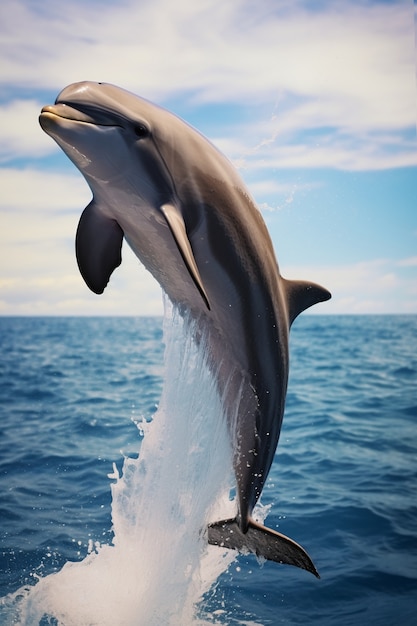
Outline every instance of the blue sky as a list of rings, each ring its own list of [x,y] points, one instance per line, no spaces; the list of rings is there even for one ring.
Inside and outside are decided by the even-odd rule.
[[[3,0],[0,7],[0,268],[0,315],[96,315],[157,314],[162,312],[160,288],[125,246],[123,265],[115,272],[103,297],[90,293],[78,272],[74,252],[74,236],[80,214],[90,199],[90,192],[81,175],[37,123],[41,106],[52,103],[60,90],[72,81],[95,80],[114,83],[167,107],[201,130],[233,161],[257,201],[271,234],[283,276],[319,281],[334,293],[332,301],[315,307],[316,313],[417,313],[417,169],[414,10],[411,0],[398,2],[278,0],[112,0],[68,0],[65,4],[48,0]]]

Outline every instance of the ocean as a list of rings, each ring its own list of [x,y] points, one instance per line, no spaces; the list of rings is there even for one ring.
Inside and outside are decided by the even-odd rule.
[[[295,321],[291,333],[291,368],[283,430],[259,511],[269,525],[305,546],[321,575],[320,581],[305,571],[206,546],[199,528],[206,518],[230,507],[230,457],[221,408],[196,348],[184,339],[179,330],[160,318],[0,318],[1,359],[0,396],[0,625],[72,626],[195,626],[204,624],[237,625],[415,625],[417,616],[417,316],[322,316],[305,314]]]

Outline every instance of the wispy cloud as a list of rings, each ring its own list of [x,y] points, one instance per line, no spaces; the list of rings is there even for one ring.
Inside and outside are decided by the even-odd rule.
[[[328,168],[349,171],[369,171],[384,170],[392,168],[411,167],[417,165],[417,146],[415,137],[411,138],[404,138],[400,135],[363,134],[362,136],[344,136],[336,132],[323,131],[313,139],[308,140],[304,137],[296,141],[290,136],[276,136],[274,142],[266,143],[252,150],[247,150],[236,159],[237,165],[250,170],[264,170],[268,168],[281,168],[285,169],[296,168]]]
[[[258,2],[256,7],[248,0],[237,0],[231,4],[216,0],[170,2],[166,0],[114,3],[75,1],[58,5],[47,0],[41,4],[16,0],[4,0],[0,12],[0,27],[3,31],[1,54],[0,83],[7,88],[16,87],[24,95],[40,89],[56,92],[68,83],[82,79],[114,82],[152,99],[166,102],[179,97],[198,106],[204,103],[234,103],[237,107],[260,106],[264,112],[269,104],[271,114],[263,130],[259,127],[244,140],[246,149],[261,143],[263,158],[270,159],[273,167],[309,167],[313,164],[350,169],[397,167],[416,163],[415,155],[396,133],[415,127],[414,39],[411,7],[406,3],[333,2],[315,6],[307,2]],[[48,150],[45,139],[36,138],[33,126],[26,128],[19,127],[19,120],[32,119],[36,103],[32,100],[2,105],[4,155]],[[309,129],[320,134],[305,145],[298,135]],[[266,148],[266,142],[287,148],[275,154]],[[386,141],[387,132],[395,144],[394,150]],[[234,124],[228,138],[240,131]]]
[[[417,286],[414,273],[410,274],[405,268],[409,267],[409,259],[397,260],[384,258],[348,264],[322,267],[290,266],[282,268],[284,275],[293,278],[302,278],[318,282],[326,286],[332,293],[332,300],[322,305],[315,306],[312,312],[317,313],[339,313],[362,314],[370,312],[382,314],[395,313],[414,313],[417,309]]]
[[[79,273],[75,259],[73,239],[64,241],[52,237],[39,242],[38,248],[32,243],[30,247],[31,263],[24,263],[24,250],[18,249],[12,245],[7,249],[8,265],[2,264],[3,271],[0,280],[0,315],[158,315],[163,314],[162,295],[160,287],[153,278],[140,264],[127,245],[123,245],[123,264],[113,274],[110,282],[103,295],[97,296],[89,291]]]
[[[300,224],[307,201],[319,206],[318,187],[326,194],[326,170],[374,172],[417,166],[415,133],[416,107],[413,12],[412,3],[353,0],[313,2],[302,0],[235,0],[229,3],[222,0],[114,0],[70,0],[64,3],[26,0],[3,0],[0,4],[0,190],[0,313],[37,313],[110,314],[160,313],[161,307],[160,288],[126,248],[124,260],[101,299],[89,293],[80,277],[74,255],[74,237],[79,215],[92,196],[86,184],[51,139],[42,132],[37,121],[41,106],[53,101],[60,89],[69,83],[85,79],[112,82],[159,103],[188,118],[189,114],[202,124],[202,130],[235,163],[264,210],[298,206]],[[404,312],[417,310],[415,278],[416,259],[409,244],[403,258],[342,264],[340,257],[328,266],[283,268],[285,275],[320,281],[334,292],[334,299],[315,312]],[[361,249],[355,238],[358,259],[369,259],[369,242],[378,224],[372,223]],[[336,203],[347,222],[356,218],[340,192]],[[337,233],[342,238],[344,222],[337,215]],[[308,258],[308,251],[300,250],[300,259]],[[363,211],[370,197],[365,191]]]
[[[0,134],[1,138],[0,149],[0,162],[6,162],[18,158],[38,158],[44,156],[53,152],[54,148],[50,141],[44,134],[39,132],[38,116],[42,105],[40,102],[32,99],[24,100],[17,100],[15,99],[4,104],[0,105]]]
[[[17,214],[16,221],[20,221],[19,213],[23,211],[31,214],[34,221],[39,214],[54,212],[61,214],[71,211],[78,211],[86,206],[92,197],[87,185],[80,174],[74,170],[74,174],[64,174],[48,171],[36,170],[28,167],[21,169],[8,167],[0,169],[0,187],[1,191],[0,202],[0,210],[13,215]]]
[[[411,268],[413,267],[417,267],[417,256],[413,256],[405,259],[403,259],[397,262],[397,266],[400,267],[407,267]]]

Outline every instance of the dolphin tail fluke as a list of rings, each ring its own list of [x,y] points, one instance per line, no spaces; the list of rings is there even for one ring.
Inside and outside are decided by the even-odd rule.
[[[310,557],[302,547],[291,539],[282,534],[272,530],[250,519],[247,532],[243,533],[240,529],[236,518],[213,523],[208,526],[208,540],[210,544],[236,550],[243,553],[251,552],[260,557],[280,563],[292,565],[307,570],[319,578],[320,577]]]

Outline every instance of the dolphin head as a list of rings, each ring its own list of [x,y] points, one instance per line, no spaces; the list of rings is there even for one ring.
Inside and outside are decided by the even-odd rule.
[[[166,124],[161,124],[159,118],[157,128],[160,136],[164,127],[169,129],[169,123],[176,120],[175,116],[143,99],[115,86],[104,83],[80,82],[68,86],[59,94],[54,104],[43,107],[39,119],[42,129],[53,138],[82,173],[95,194],[100,194],[100,186],[104,185],[117,190],[122,184],[125,189],[129,189],[129,183],[135,185],[134,194],[144,198],[147,204],[155,206],[170,201],[173,191],[172,178],[160,152],[159,145],[162,142],[155,137],[155,126],[153,122],[157,108]],[[140,180],[140,189],[135,182]]]
[[[39,119],[42,129],[53,138],[83,174],[92,189],[97,193],[100,182],[115,188],[122,177],[139,182],[140,190],[136,184],[135,194],[158,194],[147,197],[148,203],[154,205],[174,202],[173,196],[192,197],[194,206],[196,198],[202,195],[197,182],[205,179],[241,188],[243,183],[227,158],[209,141],[195,129],[169,111],[123,89],[110,84],[85,81],[69,85],[58,95],[55,104],[43,108]]]
[[[209,304],[196,264],[187,232],[200,222],[199,212],[201,195],[194,163],[205,148],[215,151],[211,144],[175,115],[142,98],[120,88],[106,83],[80,82],[68,86],[58,95],[55,104],[43,107],[39,120],[43,130],[53,138],[82,173],[93,192],[93,201],[83,214],[77,233],[76,246],[80,270],[89,287],[97,293],[101,293],[107,284],[111,271],[120,264],[120,248],[123,235],[139,258],[175,301],[174,291],[181,290],[179,272],[177,284],[158,258],[161,249],[167,248],[171,254],[170,265],[179,263],[178,251],[207,309]],[[189,186],[188,198],[192,198],[188,212],[187,228],[184,219],[185,205],[178,196],[177,181],[181,187]],[[184,142],[189,149],[184,151]],[[115,222],[121,231],[114,228]]]

